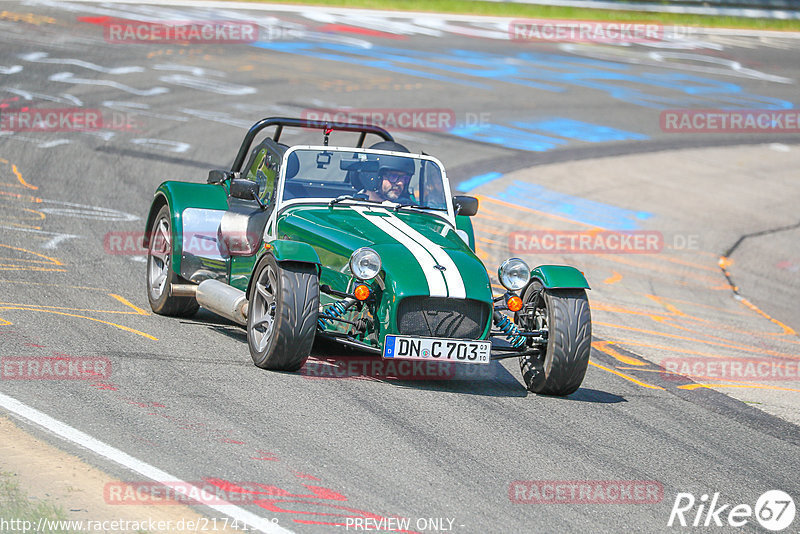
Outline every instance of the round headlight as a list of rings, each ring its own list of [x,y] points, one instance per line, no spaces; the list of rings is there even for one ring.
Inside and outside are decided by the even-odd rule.
[[[371,248],[363,247],[353,252],[349,261],[350,270],[357,279],[362,280],[369,280],[375,277],[380,271],[382,263],[379,254]]]
[[[505,288],[512,291],[516,291],[525,287],[528,283],[530,279],[530,268],[524,261],[518,258],[510,258],[502,263],[498,270],[498,279]]]

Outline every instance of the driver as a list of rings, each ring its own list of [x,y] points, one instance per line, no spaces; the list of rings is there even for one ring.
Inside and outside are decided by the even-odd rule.
[[[415,165],[412,159],[399,156],[385,155],[378,155],[379,168],[377,177],[367,181],[366,193],[369,199],[378,202],[389,201],[403,203],[410,203],[411,199],[408,189],[408,185],[414,173]],[[399,152],[409,152],[407,148],[397,142],[378,142],[369,148],[389,150]]]
[[[369,199],[381,202],[386,200],[403,203],[411,201],[408,191],[408,185],[414,172],[414,161],[410,159],[397,156],[387,156],[381,155],[379,158],[379,168],[378,173],[377,188],[367,192]]]

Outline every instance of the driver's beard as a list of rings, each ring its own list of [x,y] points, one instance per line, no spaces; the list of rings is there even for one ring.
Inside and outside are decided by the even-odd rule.
[[[385,191],[383,196],[388,200],[394,201],[398,199],[399,199],[402,194],[402,190],[398,191],[397,191],[392,187]]]

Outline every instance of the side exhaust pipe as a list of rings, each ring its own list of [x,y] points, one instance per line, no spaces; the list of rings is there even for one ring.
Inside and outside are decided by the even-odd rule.
[[[197,286],[196,298],[199,304],[205,308],[217,314],[233,321],[241,325],[246,325],[247,321],[247,313],[248,303],[245,292],[218,281],[216,280],[205,280]]]
[[[170,289],[170,295],[177,297],[196,297],[197,289],[197,285],[193,284],[171,284]]]

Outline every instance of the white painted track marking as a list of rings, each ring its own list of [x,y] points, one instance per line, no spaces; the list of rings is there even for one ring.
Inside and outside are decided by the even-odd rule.
[[[28,422],[39,426],[65,440],[83,447],[115,463],[157,482],[168,482],[176,484],[175,491],[187,495],[193,491],[200,493],[200,489],[176,477],[131,456],[72,427],[55,419],[40,411],[28,406],[17,400],[4,394],[0,393],[0,406]],[[234,520],[244,523],[249,527],[268,534],[292,534],[292,532],[257,515],[232,504],[223,504],[217,505],[207,504],[209,508],[226,515]]]

